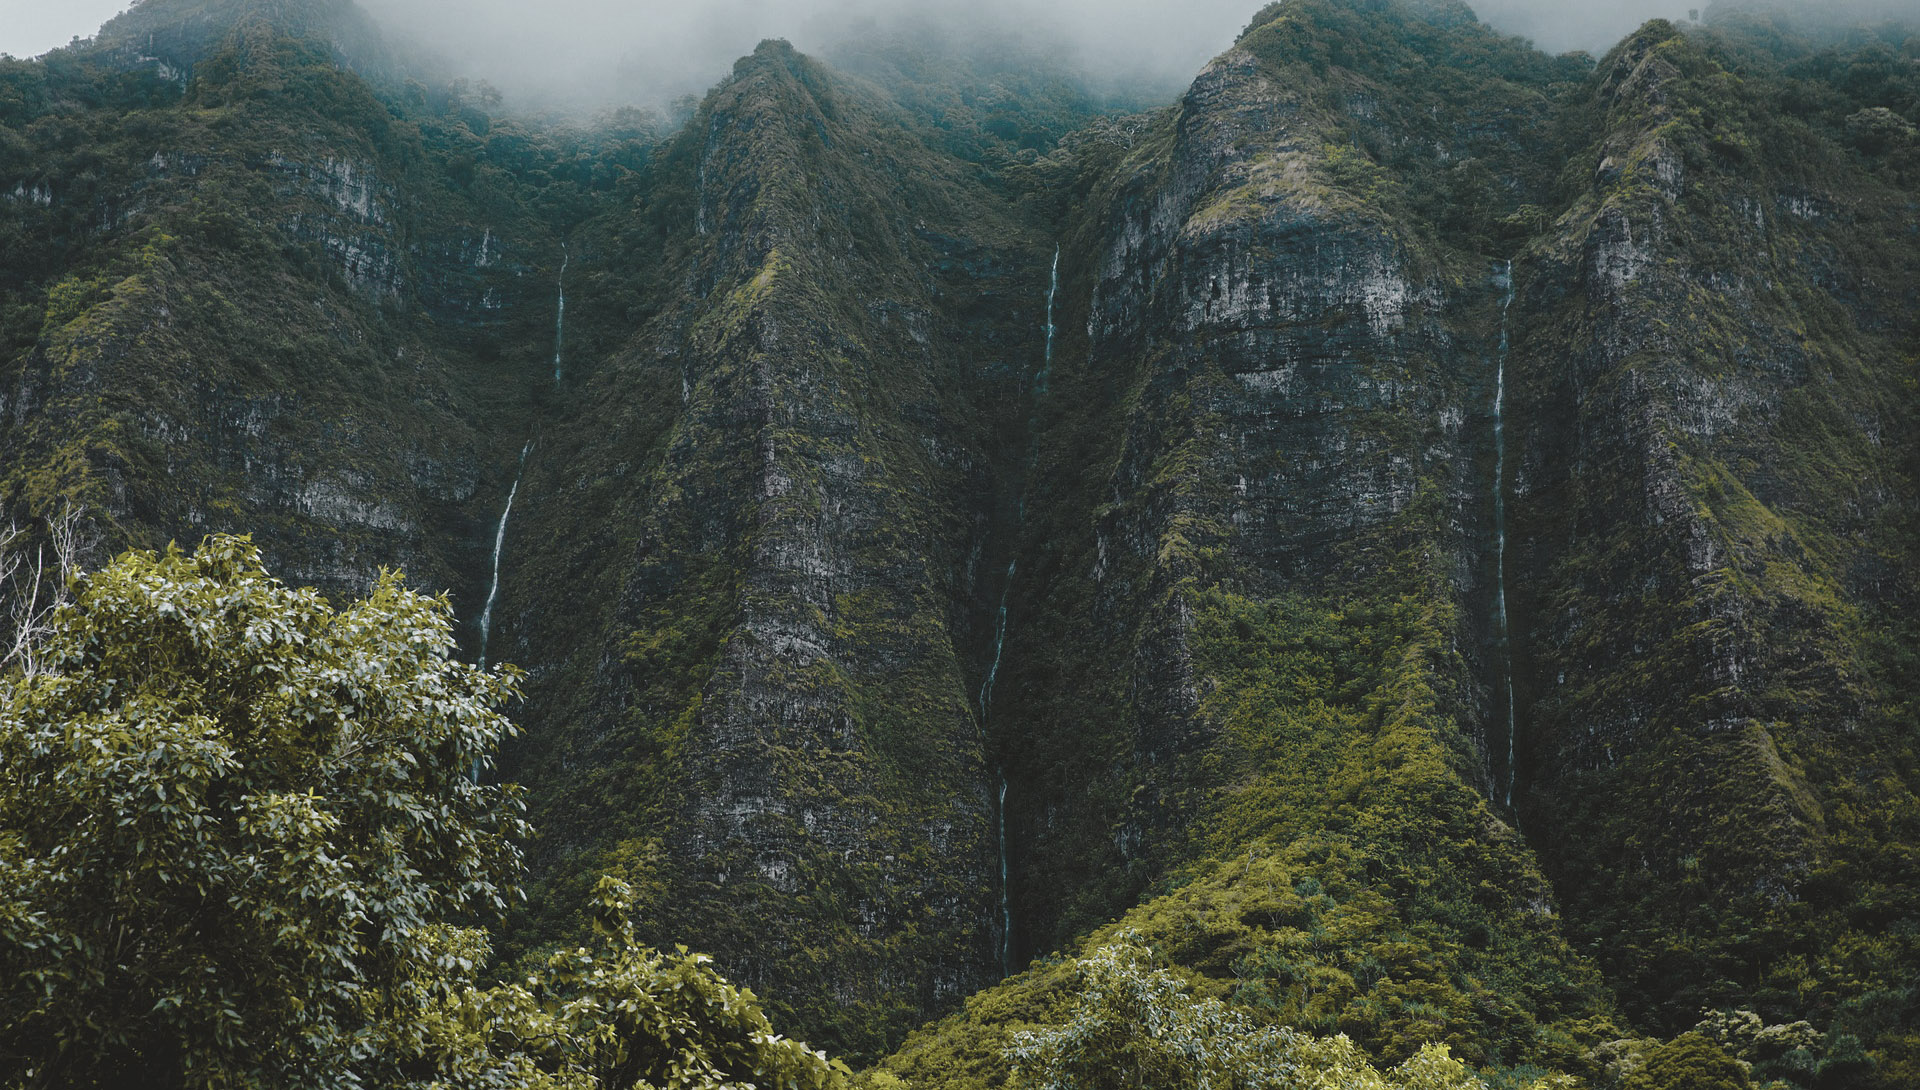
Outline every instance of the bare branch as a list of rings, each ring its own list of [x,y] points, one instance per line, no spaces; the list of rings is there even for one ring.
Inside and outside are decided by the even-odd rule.
[[[23,525],[10,521],[0,532],[0,670],[16,668],[30,675],[41,671],[40,651],[51,632],[53,614],[70,599],[70,583],[79,572],[86,548],[84,507],[66,502],[58,514]]]

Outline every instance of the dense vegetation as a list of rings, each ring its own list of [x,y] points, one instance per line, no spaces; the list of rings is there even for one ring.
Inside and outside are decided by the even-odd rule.
[[[195,555],[135,553],[77,584],[56,638],[8,678],[0,752],[0,1057],[15,1080],[108,1085],[138,1057],[198,1083],[305,1083],[331,1067],[371,1085],[699,1085],[769,1063],[821,1086],[854,1077],[773,1033],[778,1025],[862,1066],[872,1086],[1289,1084],[1640,1088],[1905,1086],[1920,1079],[1920,532],[1913,191],[1920,182],[1920,40],[1904,27],[1813,33],[1776,14],[1651,24],[1604,57],[1548,57],[1444,0],[1292,0],[1267,6],[1170,107],[1099,94],[1029,44],[878,30],[817,61],[770,41],[675,121],[631,110],[586,123],[514,116],[487,85],[449,79],[392,48],[346,0],[145,0],[88,45],[0,67],[0,503],[21,520],[82,503],[92,556],[232,531]],[[530,663],[524,690],[469,666],[487,602],[490,657]],[[525,733],[480,778],[511,697]]]
[[[1652,24],[1610,56],[1588,96],[1593,140],[1574,161],[1600,165],[1592,178],[1567,179],[1568,211],[1529,252],[1540,312],[1518,334],[1516,351],[1569,362],[1526,375],[1531,413],[1539,495],[1519,507],[1528,546],[1536,789],[1526,809],[1552,827],[1584,830],[1544,852],[1575,923],[1636,1021],[1667,1033],[1686,1027],[1703,1008],[1743,1007],[1805,1019],[1870,1043],[1884,1086],[1913,1081],[1911,903],[1916,774],[1905,622],[1914,580],[1912,327],[1905,318],[1920,272],[1905,241],[1914,176],[1894,133],[1912,116],[1913,42],[1871,35],[1844,51],[1790,36],[1772,23],[1734,21],[1709,34]],[[1630,495],[1671,489],[1684,498],[1664,523],[1640,533],[1612,516]],[[1645,269],[1584,275],[1601,308],[1546,284],[1579,281],[1596,248]],[[1662,333],[1684,312],[1688,336]]]
[[[753,996],[718,977],[699,954],[662,955],[634,939],[631,890],[604,877],[594,895],[596,946],[558,950],[524,978],[483,985],[489,939],[476,925],[520,895],[518,790],[487,783],[519,671],[486,671],[454,660],[448,603],[409,591],[387,572],[370,598],[335,611],[312,589],[291,590],[270,577],[246,540],[211,537],[194,554],[128,552],[97,573],[74,572],[31,662],[10,672],[0,693],[0,930],[0,1073],[14,1086],[700,1087],[751,1084],[806,1090],[845,1085],[846,1069],[773,1032]],[[1229,1083],[1251,1087],[1320,1084],[1466,1090],[1479,1084],[1441,1048],[1425,1047],[1386,1077],[1344,1036],[1322,1040],[1261,1024],[1211,998],[1195,998],[1128,933],[1070,967],[1075,1000],[1065,1025],[1017,1038],[1008,1050],[1016,1085],[1044,1088]]]
[[[78,574],[33,663],[0,679],[0,1079],[17,1087],[254,1086],[692,1087],[759,1078],[787,1087],[830,1087],[843,1077],[819,1055],[773,1034],[751,995],[726,984],[697,955],[662,955],[634,942],[625,890],[610,880],[601,884],[597,947],[556,951],[545,968],[505,985],[481,986],[489,939],[475,926],[520,897],[522,823],[517,789],[487,783],[519,672],[479,669],[454,659],[448,602],[417,595],[387,572],[369,598],[335,611],[311,588],[292,590],[270,577],[246,540],[212,537],[192,554],[127,553],[98,573]]]

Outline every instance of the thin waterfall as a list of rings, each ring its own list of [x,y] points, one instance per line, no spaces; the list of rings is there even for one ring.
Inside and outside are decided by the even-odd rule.
[[[554,367],[553,379],[556,384],[561,382],[563,375],[564,328],[566,307],[565,284],[564,277],[571,259],[566,244],[562,243],[563,262],[558,275],[558,295],[553,363]]]
[[[496,534],[492,557],[492,573],[490,586],[479,622],[480,640],[478,665],[485,668],[491,625],[491,616],[500,585],[500,563],[505,535],[513,504],[525,465],[533,443],[530,439],[523,447],[514,479],[496,529]]]
[[[1056,328],[1054,321],[1054,305],[1059,282],[1059,265],[1060,249],[1057,244],[1052,261],[1050,276],[1050,284],[1047,296],[1045,327],[1045,343],[1043,363],[1036,385],[1038,393],[1045,394],[1050,377],[1051,365]]]
[[[991,768],[997,780],[996,817],[1000,879],[1000,909],[1001,939],[999,952],[1003,975],[1011,976],[1014,971],[1014,950],[1011,893],[1010,859],[1006,802],[1009,784],[1003,767],[996,762]],[[979,721],[983,735],[990,712],[995,685],[1003,659],[1008,623],[1008,609],[1012,585],[1017,573],[1017,557],[1008,562],[996,615],[992,656],[978,696]],[[1050,374],[1055,332],[1054,312],[1059,280],[1060,246],[1056,246],[1052,259],[1046,299],[1043,364],[1035,376],[1034,391],[1036,396],[1045,395]],[[1038,455],[1037,420],[1031,415],[1028,421],[1028,453],[1015,506],[1015,528],[1024,526],[1026,507],[1026,485],[1034,470]]]
[[[1017,559],[1009,562],[1004,578],[1003,591],[998,608],[993,653],[988,670],[979,695],[980,718],[983,724],[987,717],[993,690],[1003,653],[1007,626],[1008,602],[1011,586],[1017,567]]]
[[[1508,615],[1506,581],[1506,543],[1504,400],[1505,370],[1510,344],[1509,313],[1514,296],[1513,264],[1510,258],[1500,279],[1504,287],[1499,345],[1497,357],[1493,425],[1496,460],[1493,494],[1493,512],[1495,552],[1495,633],[1501,664],[1508,737],[1505,803],[1512,808],[1514,783],[1516,778],[1517,721],[1513,669],[1513,657]]]
[[[1013,974],[1013,940],[1006,802],[1008,783],[1003,766],[996,761],[991,767],[999,785],[995,815],[997,832],[999,873],[1000,877],[999,904],[1002,929],[998,951],[1004,978]],[[1017,568],[1017,559],[1008,564],[997,614],[993,656],[979,695],[979,718],[983,739],[994,687],[1004,650],[1010,590]]]
[[[1013,955],[1009,863],[1006,812],[1006,800],[1008,789],[1008,782],[1003,772],[999,780],[998,809],[1000,816],[998,823],[998,844],[1001,888],[1000,903],[1002,928],[1001,957],[1003,976],[1010,977],[1014,970],[1012,962]]]

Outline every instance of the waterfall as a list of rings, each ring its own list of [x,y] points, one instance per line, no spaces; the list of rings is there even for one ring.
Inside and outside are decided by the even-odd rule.
[[[1507,771],[1505,803],[1512,808],[1514,782],[1516,778],[1516,737],[1517,733],[1512,650],[1508,616],[1506,582],[1506,536],[1504,404],[1505,368],[1510,345],[1509,312],[1514,297],[1513,262],[1509,259],[1499,280],[1504,288],[1499,345],[1497,357],[1493,425],[1496,460],[1493,494],[1493,511],[1495,554],[1495,636],[1500,654],[1508,737]]]
[[[1052,261],[1050,276],[1050,285],[1047,293],[1045,327],[1045,343],[1043,363],[1036,385],[1039,393],[1045,393],[1050,375],[1053,346],[1056,329],[1054,321],[1054,306],[1059,282],[1058,278],[1060,249],[1057,244]]]
[[[998,782],[996,813],[1000,882],[999,900],[1001,933],[999,955],[1004,976],[1014,972],[1014,952],[1008,824],[1006,806],[1009,783],[1003,766],[995,761],[991,769]],[[983,740],[997,678],[1005,650],[1010,594],[1017,571],[1017,556],[1006,567],[996,616],[992,655],[978,696],[979,722]],[[1054,314],[1059,281],[1060,248],[1057,244],[1051,262],[1049,282],[1046,297],[1043,362],[1034,377],[1033,389],[1036,397],[1047,393],[1056,329]],[[1026,488],[1038,460],[1037,403],[1027,421],[1028,452],[1015,502],[1015,529],[1025,526]]]
[[[479,622],[480,633],[479,666],[485,667],[491,626],[491,616],[500,585],[500,561],[509,518],[520,480],[533,443],[530,439],[523,447],[515,477],[510,488],[505,505],[497,526],[491,565],[492,573],[490,586]]]
[[[994,646],[990,666],[981,689],[979,699],[980,716],[982,723],[986,720],[993,690],[1003,653],[1007,624],[1008,602],[1011,586],[1017,567],[1017,559],[1010,562],[1006,570],[1002,593],[997,614]]]
[[[570,261],[570,253],[563,242],[563,262],[558,275],[558,295],[553,363],[554,371],[553,377],[556,384],[562,381],[563,374],[563,355],[566,302],[564,277]]]
[[[1006,798],[1008,790],[1008,782],[1003,773],[999,780],[998,807],[998,844],[1001,887],[1000,892],[1000,906],[1002,929],[1000,956],[1004,976],[1010,977],[1014,970],[1013,964],[1012,919],[1006,810]]]
[[[1012,975],[1013,947],[1011,917],[1010,874],[1007,829],[1006,800],[1008,785],[1003,766],[996,762],[992,767],[999,784],[995,817],[998,837],[998,856],[1000,879],[999,902],[1002,930],[999,955],[1004,977]],[[979,694],[979,721],[984,739],[984,726],[988,716],[994,686],[1004,650],[1010,590],[1017,568],[1017,559],[1008,563],[997,613],[994,646],[989,668]]]

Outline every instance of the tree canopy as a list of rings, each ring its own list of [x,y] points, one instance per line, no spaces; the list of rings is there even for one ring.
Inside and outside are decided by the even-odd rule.
[[[384,573],[370,598],[336,611],[312,589],[291,590],[268,575],[246,539],[214,537],[192,555],[131,553],[80,582],[55,621],[37,673],[17,672],[0,687],[0,1010],[8,1027],[0,1054],[11,1080],[67,1086],[112,1085],[126,1072],[193,1085],[343,1082],[372,1055],[391,1052],[413,1013],[397,1000],[408,992],[431,994],[440,929],[505,908],[519,872],[520,809],[513,789],[473,781],[510,725],[499,709],[515,693],[512,671],[486,673],[451,659],[447,608]]]
[[[455,660],[449,603],[409,591],[397,573],[383,572],[370,597],[337,610],[312,589],[290,589],[269,575],[248,539],[212,536],[193,554],[128,552],[97,573],[74,578],[31,661],[0,678],[0,1083],[16,1087],[607,1087],[838,1086],[847,1069],[773,1032],[752,994],[723,980],[700,954],[663,954],[634,943],[627,892],[611,881],[597,891],[600,948],[563,950],[519,983],[486,983],[487,921],[520,895],[522,821],[517,789],[485,782],[519,676],[511,667],[488,672]]]
[[[1195,997],[1178,974],[1156,965],[1154,955],[1134,933],[1122,933],[1075,964],[1073,1013],[1062,1026],[1017,1035],[1008,1055],[1014,1067],[1013,1085],[1030,1090],[1128,1090],[1139,1087],[1189,1087],[1201,1090],[1276,1090],[1299,1088],[1355,1090],[1485,1090],[1485,1085],[1440,1044],[1425,1045],[1414,1057],[1384,1073],[1374,1067],[1347,1036],[1317,1037],[1262,1022],[1215,999]],[[1529,1090],[1546,1090],[1562,1084],[1552,1077],[1529,1085]]]

